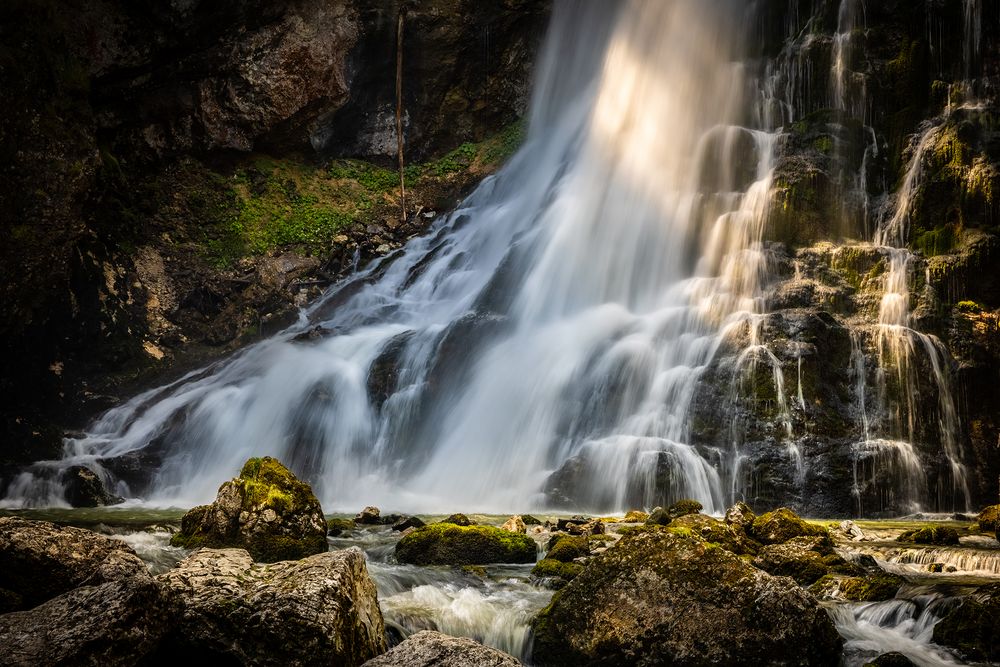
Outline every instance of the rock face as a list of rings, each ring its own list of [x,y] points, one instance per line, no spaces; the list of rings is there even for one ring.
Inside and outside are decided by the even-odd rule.
[[[394,549],[398,562],[419,565],[480,565],[494,563],[535,563],[537,550],[536,543],[524,534],[514,533],[491,526],[463,526],[442,522],[421,527],[402,537]]]
[[[996,661],[1000,660],[1000,583],[983,587],[963,600],[962,605],[947,615],[934,627],[933,642],[957,649],[971,660]]]
[[[145,571],[136,576],[95,586],[85,586],[71,591],[30,610],[0,615],[0,646],[4,646],[4,654],[0,661],[7,665],[27,666],[42,665],[139,665],[157,652],[170,629],[173,610],[172,603],[159,584]]]
[[[468,638],[457,638],[433,631],[422,631],[413,635],[386,653],[365,663],[364,667],[518,667],[522,664],[516,658],[493,648],[485,646]]]
[[[4,517],[0,521],[0,590],[6,590],[15,595],[18,603],[8,602],[8,608],[30,608],[63,593],[86,584],[94,585],[142,574],[148,574],[147,568],[130,547],[122,541],[106,537],[88,530],[60,526],[47,522]]]
[[[299,561],[256,566],[248,553],[240,549],[200,550],[159,578],[178,603],[180,611],[166,645],[186,655],[212,657],[244,664],[276,665],[358,665],[385,651],[384,626],[373,581],[369,578],[362,552],[356,548],[310,556]]]
[[[266,457],[249,459],[236,479],[223,483],[214,504],[193,508],[182,519],[181,531],[172,538],[172,545],[192,548],[205,547],[238,547],[247,549],[256,560],[267,562],[300,558],[327,551],[327,525],[320,505],[309,485],[299,480],[276,459]]]
[[[838,663],[841,642],[831,621],[813,597],[786,578],[772,576],[753,567],[734,554],[703,541],[666,530],[656,529],[625,538],[614,547],[592,559],[582,573],[555,595],[551,603],[534,621],[533,661],[539,665],[604,665],[619,664],[734,665],[751,663],[781,665],[834,665]]]

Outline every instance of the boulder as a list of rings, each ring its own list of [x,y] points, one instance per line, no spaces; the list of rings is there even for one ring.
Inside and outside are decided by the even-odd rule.
[[[933,642],[957,649],[969,660],[995,662],[1000,660],[1000,584],[989,584],[963,599],[962,604],[948,614],[934,626]]]
[[[754,566],[776,576],[789,576],[801,585],[807,586],[817,581],[829,572],[829,567],[824,561],[824,555],[821,547],[816,546],[816,538],[795,538],[783,544],[772,544],[763,547],[752,562]]]
[[[411,528],[419,528],[427,524],[417,517],[411,516],[403,517],[392,525],[392,530],[399,532],[401,532]]]
[[[479,565],[493,563],[535,563],[537,550],[536,543],[528,536],[503,530],[492,526],[463,526],[443,522],[418,528],[401,538],[394,549],[398,562],[419,565]]]
[[[739,501],[726,511],[724,519],[727,524],[740,525],[744,530],[748,530],[757,517],[750,507],[746,503]]]
[[[532,570],[531,575],[545,580],[550,587],[558,589],[564,586],[583,571],[584,565],[574,562],[565,562],[552,558],[546,557],[537,563]]]
[[[878,656],[870,662],[866,663],[864,667],[914,667],[917,665],[903,654],[898,652],[890,652]]]
[[[527,531],[525,523],[520,516],[515,515],[509,518],[501,527],[502,530],[518,533],[526,533]]]
[[[643,523],[647,521],[649,517],[648,513],[638,510],[630,510],[623,518],[623,523]]]
[[[764,544],[777,544],[786,542],[797,537],[824,536],[828,534],[825,528],[807,523],[791,510],[787,508],[780,508],[754,518],[749,531],[752,537]]]
[[[1000,505],[993,505],[983,509],[978,516],[979,527],[982,532],[994,532],[1000,529]]]
[[[327,520],[327,534],[332,537],[340,536],[345,531],[355,530],[356,526],[355,521],[348,519],[335,518]]]
[[[379,507],[367,506],[355,516],[354,520],[355,524],[362,525],[380,525],[382,522]]]
[[[257,561],[268,562],[301,558],[326,551],[328,547],[326,537],[328,528],[320,505],[309,485],[299,480],[276,459],[266,457],[248,459],[238,477],[221,485],[214,504],[193,508],[182,518],[181,531],[172,537],[171,545],[191,548],[206,547],[235,547],[247,549]]]
[[[384,624],[373,583],[368,574],[363,553],[356,548],[318,554],[300,560],[256,565],[247,551],[240,549],[201,549],[158,578],[173,595],[181,610],[167,645],[182,655],[211,656],[221,663],[268,665],[359,665],[385,651]]]
[[[85,529],[59,526],[50,522],[4,517],[0,519],[0,589],[6,590],[6,609],[29,608],[85,584],[95,585],[147,572],[147,568],[126,543]]]
[[[571,562],[577,558],[586,557],[590,555],[589,541],[586,536],[573,536],[562,534],[558,534],[551,537],[548,546],[548,550],[546,554],[546,558],[553,559],[563,562]]]
[[[452,524],[465,527],[469,526],[476,525],[476,522],[471,520],[466,515],[458,513],[448,516],[439,523],[446,524]]]
[[[896,540],[900,542],[909,542],[919,544],[926,544],[948,546],[959,545],[959,537],[958,532],[954,529],[942,526],[933,526],[907,531],[901,534]]]
[[[684,499],[672,504],[667,510],[668,515],[673,519],[692,514],[697,514],[703,509],[703,505],[697,501],[688,499]]]
[[[365,663],[363,667],[467,667],[471,666],[494,667],[520,667],[521,663],[512,656],[467,638],[457,638],[433,631],[425,630],[412,635],[386,653]]]
[[[144,663],[160,649],[161,641],[170,631],[173,608],[169,597],[147,571],[132,577],[95,586],[84,586],[65,593],[30,610],[0,615],[0,646],[4,647],[1,662],[6,665],[32,666],[39,665],[131,665]]]
[[[539,526],[543,525],[543,521],[532,515],[526,514],[522,514],[521,517],[523,521],[526,526]]]
[[[873,602],[894,599],[899,589],[906,581],[900,576],[880,571],[872,575],[838,578],[831,575],[827,575],[818,580],[809,588],[814,595],[858,602]]]
[[[849,520],[845,520],[840,523],[837,530],[844,537],[852,541],[861,541],[865,539],[865,535],[861,528],[853,521]]]
[[[840,660],[841,641],[828,615],[811,595],[786,578],[773,576],[751,566],[738,556],[699,539],[667,530],[653,530],[628,536],[602,554],[592,558],[580,574],[554,596],[551,603],[534,620],[533,660],[537,665],[656,664],[701,665],[715,664],[834,665]]]
[[[96,473],[84,466],[72,466],[65,471],[62,476],[65,498],[68,503],[74,508],[91,507],[96,507],[119,504],[124,502],[124,498],[111,494]]]

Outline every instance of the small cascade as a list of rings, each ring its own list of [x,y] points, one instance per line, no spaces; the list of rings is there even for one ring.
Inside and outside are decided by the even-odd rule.
[[[941,566],[941,573],[958,576],[1000,577],[1000,549],[990,549],[959,547],[910,547],[888,548],[883,545],[878,548],[886,569],[905,575],[927,575],[930,571],[931,566]]]
[[[857,604],[838,604],[829,606],[828,610],[840,634],[846,640],[844,664],[850,667],[860,667],[882,653],[900,652],[916,664],[925,667],[961,664],[949,651],[932,643],[934,625],[957,603],[955,599],[926,588],[903,590],[897,599],[881,602]]]

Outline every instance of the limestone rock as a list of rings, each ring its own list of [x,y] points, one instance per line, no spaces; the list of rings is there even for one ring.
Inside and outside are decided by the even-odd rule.
[[[84,584],[98,584],[147,572],[146,567],[129,546],[122,541],[104,536],[88,530],[59,526],[52,523],[3,516],[0,520],[0,587],[20,597],[19,607],[30,608]]]
[[[398,562],[420,565],[444,564],[449,565],[479,565],[493,563],[535,563],[537,550],[536,543],[528,536],[503,530],[492,526],[463,526],[443,522],[418,528],[401,538],[394,549]]]
[[[526,533],[526,527],[524,522],[520,516],[516,515],[509,518],[501,527],[502,530],[518,533]]]
[[[382,522],[379,508],[374,506],[367,506],[355,516],[354,521],[356,524],[363,525],[380,525]]]
[[[136,665],[156,652],[171,626],[172,607],[168,597],[154,579],[147,573],[95,586],[84,586],[63,594],[30,610],[0,615],[0,646],[5,647],[0,662],[6,665],[30,666],[43,665]]]
[[[751,508],[746,503],[739,501],[726,511],[724,519],[727,524],[734,524],[743,527],[746,531],[757,517]]]
[[[772,576],[755,568],[734,554],[695,538],[663,530],[651,530],[623,538],[618,544],[592,559],[578,576],[554,596],[551,604],[532,622],[535,635],[533,659],[537,665],[653,664],[705,665],[711,664],[834,665],[839,661],[841,641],[828,615],[811,595],[786,578]]]
[[[318,554],[301,560],[255,565],[248,552],[240,549],[201,549],[158,578],[173,594],[182,610],[169,641],[187,654],[221,656],[241,664],[274,665],[358,665],[385,650],[384,625],[373,582],[368,575],[363,554],[358,548]]]
[[[214,504],[193,508],[182,518],[181,531],[170,540],[173,545],[192,548],[203,547],[238,547],[247,549],[257,561],[268,562],[300,558],[327,551],[327,525],[320,505],[309,485],[299,480],[276,459],[266,457],[249,459],[238,477],[221,485]]]
[[[434,631],[421,631],[411,636],[388,652],[365,663],[364,667],[518,667],[522,664],[516,658],[493,648],[485,646],[470,639],[453,637]]]

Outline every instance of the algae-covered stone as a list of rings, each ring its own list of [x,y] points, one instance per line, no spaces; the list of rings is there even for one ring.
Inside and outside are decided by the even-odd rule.
[[[639,510],[630,510],[623,518],[623,523],[643,523],[648,520],[649,516],[647,513]]]
[[[470,519],[465,514],[459,513],[455,513],[440,521],[440,523],[447,524],[451,524],[465,527],[473,525],[476,525],[476,522]]]
[[[860,602],[869,602],[889,600],[895,598],[896,594],[905,581],[901,576],[883,572],[872,575],[861,577],[852,577],[841,579],[838,583],[840,597],[848,600]]]
[[[550,604],[534,621],[533,663],[541,666],[558,665],[666,664],[693,665],[725,664],[834,665],[839,661],[841,641],[828,615],[811,595],[786,578],[775,577],[757,569],[734,554],[697,538],[660,529],[631,535],[589,561],[586,567],[566,586],[555,594]]]
[[[172,545],[192,548],[205,547],[237,547],[246,549],[257,561],[268,562],[301,558],[326,551],[328,547],[326,537],[328,528],[320,505],[309,485],[299,480],[276,459],[266,457],[249,459],[236,479],[223,483],[213,504],[194,508],[183,517],[180,532],[171,539]]]
[[[765,544],[774,544],[783,543],[797,537],[822,536],[828,534],[827,530],[820,526],[815,526],[805,521],[788,508],[780,508],[759,516],[753,520],[749,533],[759,541]]]
[[[994,532],[1000,529],[1000,505],[989,506],[982,510],[978,516],[978,521],[980,529],[984,532]]]
[[[590,552],[589,541],[586,536],[554,535],[550,542],[546,558],[564,562],[571,562],[576,558],[589,556]]]
[[[688,499],[683,499],[671,505],[667,510],[668,515],[673,519],[692,514],[697,514],[703,509],[703,505],[699,501]]]
[[[933,526],[907,531],[900,535],[896,540],[900,542],[910,542],[918,544],[926,544],[947,546],[959,544],[959,536],[957,531],[952,528],[941,526]]]
[[[959,607],[950,612],[934,627],[933,642],[957,649],[971,660],[1000,661],[1000,584],[992,584],[983,587],[964,599]]]
[[[327,531],[329,536],[335,537],[346,531],[354,530],[357,526],[353,520],[340,518],[333,518],[328,520],[327,521]]]
[[[474,525],[466,526],[442,522],[421,527],[402,537],[394,549],[398,562],[419,565],[454,565],[504,563],[535,563],[537,550],[536,543],[526,535],[507,531],[491,526]]]
[[[552,558],[547,557],[538,562],[532,570],[531,574],[536,577],[552,580],[553,588],[560,588],[577,576],[584,568],[583,564],[572,562],[565,562]]]
[[[544,522],[532,515],[526,514],[521,515],[522,520],[526,526],[538,526],[543,525]]]
[[[728,524],[709,516],[701,514],[689,514],[675,519],[669,524],[668,529],[674,531],[688,531],[695,536],[709,542],[717,544],[721,547],[738,555],[750,555],[755,554],[761,549],[761,545],[754,540],[748,537],[742,527],[734,524]]]

